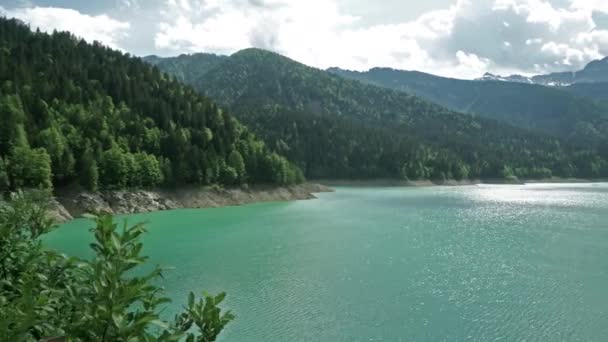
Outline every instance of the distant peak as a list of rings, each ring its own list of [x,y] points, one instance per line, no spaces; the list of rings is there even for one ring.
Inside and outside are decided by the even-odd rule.
[[[487,81],[500,81],[504,79],[504,77],[489,72],[485,72],[482,77],[481,77],[476,80]]]
[[[259,48],[251,47],[250,48],[246,48],[238,51],[232,54],[231,56],[245,55],[258,54],[274,55],[278,55],[277,53],[267,50]]]
[[[596,67],[605,67],[608,63],[608,57],[604,57],[606,58],[595,60],[590,62],[586,65],[585,69],[588,69]]]
[[[520,75],[514,75],[504,76],[487,72],[480,78],[479,78],[475,80],[482,81],[494,81],[505,82],[526,83],[533,83],[531,79],[528,77]]]
[[[290,58],[275,52],[263,49],[257,48],[248,48],[239,51],[231,55],[230,58],[234,61],[238,61],[241,63],[275,63],[279,64],[288,63],[288,64],[292,63],[303,64]]]
[[[405,70],[401,70],[389,67],[374,67],[368,70],[371,72],[376,71],[392,71],[390,72],[399,71],[403,71]]]

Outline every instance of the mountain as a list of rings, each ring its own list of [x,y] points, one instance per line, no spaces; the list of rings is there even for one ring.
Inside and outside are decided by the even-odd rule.
[[[192,83],[196,89],[215,100],[233,112],[270,146],[281,152],[304,169],[309,178],[374,178],[383,177],[415,179],[509,178],[515,176],[530,178],[546,177],[551,175],[570,176],[575,175],[588,177],[595,173],[606,173],[606,163],[593,151],[577,149],[552,137],[532,133],[494,120],[462,114],[405,93],[348,79],[323,70],[312,68],[275,53],[257,49],[248,49],[238,52],[208,71],[199,79]],[[186,73],[195,71],[181,70]]]
[[[560,89],[562,89],[570,93],[578,96],[587,98],[597,102],[602,105],[608,106],[608,82],[599,82],[597,83],[576,83]]]
[[[141,58],[146,62],[156,66],[168,73],[176,77],[180,82],[191,83],[199,79],[208,71],[224,61],[229,57],[226,56],[203,53],[198,53],[189,55],[183,54],[176,57],[164,58],[152,55]]]
[[[604,58],[604,59],[592,61],[581,70],[572,72],[566,72],[552,73],[544,75],[538,75],[531,78],[535,84],[564,86],[582,83],[591,83],[608,82],[608,58]]]
[[[453,110],[472,114],[476,116],[494,119],[529,130],[540,132],[578,143],[595,143],[608,137],[608,107],[575,95],[560,88],[553,88],[530,84],[510,82],[487,81],[483,82],[446,78],[414,71],[405,71],[386,68],[375,68],[365,72],[350,71],[333,68],[330,72],[344,77],[422,97],[427,100],[443,105]]]
[[[496,81],[535,84],[558,88],[574,95],[592,100],[604,105],[608,106],[608,92],[605,91],[608,83],[608,57],[603,59],[590,62],[584,69],[578,71],[553,73],[529,77],[518,75],[504,76],[496,75],[489,73],[484,74],[478,81]]]
[[[517,75],[503,76],[490,73],[487,72],[480,78],[476,80],[481,81],[497,81],[508,82],[523,83],[532,84],[534,83],[531,78],[525,76]]]
[[[608,82],[608,57],[598,60],[596,60],[589,63],[581,70],[577,71],[552,73],[548,74],[529,77],[519,75],[503,76],[495,75],[487,73],[478,80],[487,81],[503,81],[510,82],[529,83],[548,86],[558,86],[563,87],[575,84],[586,83],[601,83]]]
[[[0,191],[26,187],[47,187],[79,184],[91,190],[136,187],[153,187],[161,185],[200,184],[287,183],[301,181],[301,172],[284,158],[272,153],[241,124],[236,119],[190,87],[171,79],[140,59],[129,56],[96,43],[88,44],[68,33],[57,32],[50,35],[33,31],[17,21],[0,18],[0,153]]]

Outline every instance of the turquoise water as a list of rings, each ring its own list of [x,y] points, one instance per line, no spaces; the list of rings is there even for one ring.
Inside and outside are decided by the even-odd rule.
[[[228,291],[226,306],[239,316],[222,336],[221,341],[604,341],[608,338],[608,184],[567,185],[485,186],[421,188],[340,188],[334,193],[320,194],[318,200],[259,204],[241,207],[197,210],[183,210],[128,216],[130,222],[148,221],[149,232],[145,237],[145,251],[154,263],[173,267],[162,283],[175,302],[165,312],[170,314],[179,308],[189,290]],[[87,257],[90,221],[77,220],[64,225],[47,238],[46,243],[71,255]]]

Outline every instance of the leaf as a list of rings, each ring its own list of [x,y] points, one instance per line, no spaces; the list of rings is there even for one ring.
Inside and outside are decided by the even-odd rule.
[[[112,313],[112,319],[116,327],[121,327],[123,322],[123,317],[121,314],[117,313]]]
[[[121,244],[117,236],[113,234],[111,236],[111,241],[113,246],[116,251],[120,250]]]
[[[216,296],[214,301],[216,305],[221,303],[225,298],[227,293],[223,292],[221,293]]]
[[[168,329],[169,327],[169,325],[167,323],[157,319],[149,322],[151,324],[159,327],[164,329]]]
[[[195,296],[193,292],[190,292],[188,298],[188,307],[192,307],[194,306]]]

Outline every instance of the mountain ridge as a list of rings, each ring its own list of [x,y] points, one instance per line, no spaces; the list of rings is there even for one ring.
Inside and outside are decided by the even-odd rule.
[[[608,82],[608,57],[591,61],[581,70],[570,71],[536,75],[530,77],[515,74],[507,76],[498,75],[487,73],[476,80],[483,81],[498,81],[524,83],[529,83],[547,86],[562,87],[566,87],[574,84],[587,83],[599,83]]]
[[[502,121],[522,128],[554,135],[569,140],[588,143],[602,139],[608,131],[608,107],[570,93],[567,89],[546,87],[533,84],[511,82],[462,80],[437,76],[416,71],[406,71],[389,68],[374,68],[366,72],[349,71],[335,68],[328,70],[339,75],[371,84],[416,95],[428,100],[445,106],[453,110]]]
[[[558,174],[587,169],[584,155],[550,137],[532,133],[494,120],[455,112],[416,96],[350,79],[316,68],[307,66],[284,56],[261,49],[247,49],[235,53],[193,83],[195,88],[228,108],[269,144],[302,167],[310,178],[356,178],[459,179],[472,177],[487,178],[503,178],[509,176],[532,178],[553,173]]]

